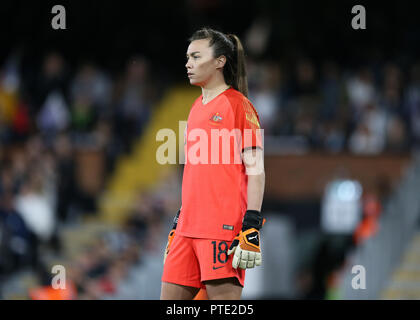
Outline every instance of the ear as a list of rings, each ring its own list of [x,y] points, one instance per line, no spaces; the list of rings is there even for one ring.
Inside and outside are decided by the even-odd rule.
[[[222,55],[217,58],[216,59],[216,68],[218,69],[223,68],[226,62],[226,57],[223,55]]]

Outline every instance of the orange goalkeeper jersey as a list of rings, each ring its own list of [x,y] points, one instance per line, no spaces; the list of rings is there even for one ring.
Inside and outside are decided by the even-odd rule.
[[[191,108],[184,137],[184,146],[185,162],[182,186],[182,205],[177,230],[178,234],[189,237],[225,240],[229,241],[238,233],[242,226],[242,220],[247,208],[247,183],[248,179],[241,156],[243,150],[250,147],[258,147],[263,148],[263,144],[258,115],[250,101],[242,93],[230,87],[208,103],[203,105],[201,96],[196,100]]]

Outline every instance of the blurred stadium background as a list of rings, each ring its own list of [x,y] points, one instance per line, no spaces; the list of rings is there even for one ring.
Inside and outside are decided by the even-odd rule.
[[[180,205],[182,165],[159,165],[154,157],[157,149],[156,132],[163,127],[178,131],[178,121],[185,121],[192,103],[201,90],[189,86],[185,74],[185,55],[188,37],[199,27],[209,26],[239,35],[247,50],[250,98],[259,113],[265,133],[266,188],[263,209],[268,221],[262,232],[264,267],[248,271],[243,299],[420,299],[420,239],[419,226],[420,204],[420,72],[419,47],[420,26],[414,2],[395,1],[385,2],[264,0],[260,1],[207,0],[118,2],[114,1],[61,1],[66,10],[66,30],[53,30],[51,8],[58,3],[2,0],[0,7],[0,299],[159,299],[164,245],[173,217]],[[367,30],[353,30],[351,8],[357,4],[365,5],[367,15]],[[53,265],[66,267],[66,290],[50,290]],[[366,288],[357,290],[352,287],[355,265],[364,266],[366,273]]]

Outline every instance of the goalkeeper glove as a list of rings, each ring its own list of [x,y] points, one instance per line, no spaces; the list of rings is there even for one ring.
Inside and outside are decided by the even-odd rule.
[[[178,210],[178,211],[175,217],[174,216],[173,224],[172,228],[168,236],[168,239],[164,254],[164,258],[163,263],[165,263],[167,255],[168,255],[171,243],[172,242],[175,235],[175,232],[177,225],[180,212],[180,210]]]
[[[241,269],[252,268],[255,266],[260,266],[262,263],[262,258],[260,246],[260,236],[259,231],[265,222],[260,212],[255,210],[247,210],[244,217],[242,229],[234,239],[228,251],[228,255],[234,253],[232,264],[233,268],[238,268],[238,265]]]

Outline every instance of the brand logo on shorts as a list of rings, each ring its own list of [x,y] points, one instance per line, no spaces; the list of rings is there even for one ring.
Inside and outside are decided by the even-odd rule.
[[[223,266],[217,267],[213,266],[213,270],[219,269],[224,267]]]
[[[225,230],[231,230],[231,232],[234,228],[234,227],[230,225],[225,225],[224,223],[223,228]]]

